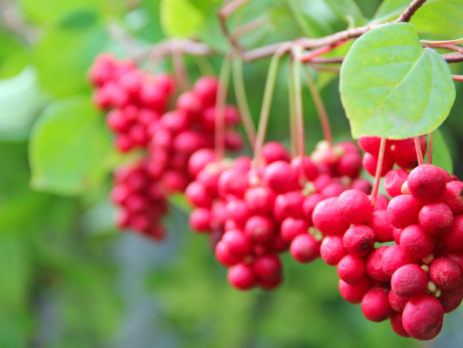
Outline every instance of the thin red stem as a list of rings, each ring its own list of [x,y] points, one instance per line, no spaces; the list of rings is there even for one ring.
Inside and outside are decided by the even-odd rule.
[[[463,75],[452,75],[452,79],[455,81],[463,81]]]
[[[187,70],[185,64],[183,56],[183,43],[179,42],[172,45],[172,57],[175,75],[180,87],[184,91],[190,90],[190,83]]]
[[[432,164],[433,148],[433,132],[431,132],[429,133],[428,144],[428,155],[427,162],[428,164]]]
[[[220,160],[225,157],[225,107],[227,94],[228,84],[230,74],[231,66],[231,58],[229,54],[224,58],[221,69],[219,79],[219,86],[217,92],[216,104],[215,113],[215,150],[217,159]]]
[[[386,145],[386,138],[381,138],[379,155],[377,165],[374,184],[371,195],[371,200],[373,208],[374,207],[376,203],[381,177],[383,165],[385,151]]]
[[[419,165],[425,164],[424,163],[423,154],[421,148],[419,137],[414,137],[415,146],[417,154]]]
[[[291,158],[295,158],[299,152],[298,148],[297,133],[297,124],[295,112],[294,89],[293,77],[292,70],[292,66],[293,62],[290,62],[290,65],[288,81],[288,90],[289,96],[288,94],[289,107],[290,129],[291,151]]]
[[[292,70],[293,74],[294,94],[294,103],[296,119],[298,138],[298,147],[300,159],[300,171],[299,176],[300,182],[305,182],[306,177],[305,174],[304,159],[305,151],[304,132],[303,111],[302,98],[301,75],[301,61],[294,59]],[[297,47],[295,49],[296,53],[301,48]]]
[[[320,48],[299,56],[299,60],[303,62],[308,62],[314,58],[331,51],[337,47],[338,47],[344,44],[350,40],[343,40],[327,46],[325,46]]]

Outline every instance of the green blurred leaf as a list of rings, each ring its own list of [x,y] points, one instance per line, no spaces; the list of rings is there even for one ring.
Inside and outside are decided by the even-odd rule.
[[[415,25],[420,35],[425,34],[431,35],[432,38],[450,39],[463,37],[463,22],[461,18],[463,17],[463,2],[459,0],[435,0],[433,1],[427,1],[415,14],[412,18],[411,23]],[[396,19],[410,5],[410,0],[387,0],[383,2],[373,18],[372,23],[381,23]]]
[[[190,214],[192,210],[191,204],[189,203],[184,194],[173,194],[169,196],[169,202],[175,206],[177,208],[183,212],[187,214]]]
[[[65,195],[73,195],[83,193],[101,179],[105,172],[103,162],[110,151],[110,142],[102,117],[93,107],[89,99],[85,97],[75,97],[56,102],[46,109],[40,117],[33,130],[29,152],[32,175],[31,185],[36,189],[56,192]]]
[[[451,155],[447,145],[441,131],[438,129],[433,132],[433,150],[432,163],[437,166],[443,168],[451,174],[453,174],[453,163]]]
[[[10,140],[15,140],[27,138],[29,132],[30,124],[34,117],[44,105],[44,99],[37,84],[37,74],[34,68],[28,67],[22,71],[19,75],[5,80],[0,80],[0,110],[3,110],[0,114],[0,138]]]
[[[162,28],[166,35],[173,37],[180,36],[190,36],[200,29],[204,21],[204,16],[189,0],[161,0],[160,9],[160,16]]]
[[[401,139],[428,133],[434,130],[447,118],[455,98],[455,87],[448,65],[435,50],[422,48],[414,27],[407,23],[399,23],[378,28],[367,33],[355,41],[342,66],[340,86],[342,101],[351,125],[353,137],[357,138],[365,135]]]
[[[99,21],[99,17],[95,12],[87,11],[81,11],[79,12],[74,12],[62,18],[58,23],[46,28],[43,36],[33,52],[34,64],[38,70],[40,83],[42,87],[53,94],[58,97],[63,97],[73,95],[81,92],[90,91],[86,79],[86,73],[93,61],[95,57],[102,49],[107,41],[105,29]]]
[[[7,33],[0,30],[0,78],[6,78],[11,77],[21,72],[25,68],[28,63],[30,59],[27,52],[25,47]]]
[[[348,23],[352,23],[354,27],[362,26],[366,23],[362,12],[354,0],[325,0],[328,5],[339,17],[344,17]]]

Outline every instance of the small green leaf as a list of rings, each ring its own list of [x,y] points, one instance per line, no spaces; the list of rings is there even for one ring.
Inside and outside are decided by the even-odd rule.
[[[58,97],[65,97],[81,93],[89,90],[88,84],[86,78],[86,73],[93,61],[95,57],[103,48],[107,41],[106,30],[98,20],[97,14],[90,11],[82,11],[80,12],[75,12],[65,17],[59,22],[46,29],[43,36],[35,48],[33,55],[34,66],[38,69],[40,83],[43,88]]]
[[[177,36],[190,36],[198,31],[204,22],[204,16],[189,0],[161,0],[160,15],[162,28],[166,35],[174,37]]]
[[[453,163],[451,155],[447,145],[442,134],[440,130],[435,130],[433,134],[433,150],[432,163],[437,166],[443,168],[451,174],[453,173]]]
[[[355,41],[342,66],[340,80],[341,97],[347,116],[350,121],[353,137],[368,136],[386,137],[392,139],[401,139],[428,133],[436,129],[447,117],[455,99],[455,87],[448,65],[435,50],[422,48],[414,26],[407,23],[399,23],[378,28],[367,33]]]
[[[363,15],[357,4],[356,4],[354,0],[324,0],[332,9],[338,16],[345,18],[348,23],[350,21],[348,17],[350,17],[353,23],[356,27],[365,25],[365,20]]]
[[[15,77],[8,79],[0,80],[0,115],[0,138],[8,140],[20,140],[27,137],[30,128],[30,124],[43,105],[44,100],[37,84],[37,75],[35,69],[28,67]]]
[[[56,102],[47,108],[39,118],[32,132],[29,152],[32,175],[31,185],[36,189],[49,191],[67,195],[74,195],[83,193],[101,179],[105,173],[104,161],[110,150],[110,141],[102,117],[92,106],[90,100],[86,97],[73,97]]]

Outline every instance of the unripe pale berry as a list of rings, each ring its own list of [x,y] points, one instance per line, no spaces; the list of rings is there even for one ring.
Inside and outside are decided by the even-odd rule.
[[[384,273],[382,267],[382,258],[384,253],[388,248],[387,246],[383,246],[376,249],[367,257],[366,264],[366,269],[368,276],[375,280],[379,282],[385,282],[389,281],[391,277]]]
[[[428,295],[424,295],[420,297],[411,299],[405,307],[402,318],[403,320],[403,325],[408,334],[412,337],[418,340],[429,340],[437,336],[441,330],[443,322],[443,316],[444,314],[442,306],[438,300],[432,296]]]
[[[323,240],[320,247],[320,251],[321,257],[325,263],[332,266],[337,265],[342,258],[348,253],[343,246],[342,236],[326,236]]]
[[[391,326],[394,332],[398,335],[406,338],[411,336],[406,332],[406,331],[404,327],[403,328],[402,313],[394,312],[393,311],[390,318]]]
[[[405,169],[393,169],[386,174],[384,182],[384,187],[386,191],[391,197],[395,197],[401,195],[401,188],[403,184],[407,181],[409,174]]]
[[[256,278],[253,270],[251,266],[245,263],[239,263],[230,267],[228,270],[228,280],[232,286],[240,290],[249,290],[255,286]]]
[[[337,271],[340,278],[345,282],[349,284],[355,284],[360,282],[364,278],[366,274],[365,263],[363,259],[354,255],[348,254],[342,258],[339,262],[337,266]]]
[[[282,223],[280,229],[280,234],[283,239],[288,242],[292,241],[299,235],[303,234],[307,234],[309,226],[305,220],[303,219],[286,218]]]
[[[365,223],[371,217],[372,211],[372,207],[371,202],[368,196],[364,193],[358,190],[347,190],[340,195],[338,199],[338,211],[341,216],[348,222],[352,224],[358,224]]]
[[[314,225],[318,230],[327,235],[341,235],[347,230],[349,226],[348,222],[344,220],[338,212],[338,197],[332,197],[324,200],[318,203],[315,208],[312,215],[312,220]]]
[[[438,288],[442,290],[449,290],[457,287],[461,279],[462,275],[461,271],[457,264],[453,261],[449,259],[443,258],[434,259],[430,266],[429,276],[431,280],[435,283]]]
[[[445,203],[436,202],[425,205],[420,211],[418,220],[420,225],[426,232],[436,236],[440,236],[450,232],[453,224],[454,217],[452,211]]]
[[[355,225],[347,230],[343,237],[343,245],[346,250],[351,254],[360,257],[367,255],[370,250],[373,246],[375,241],[375,235],[372,229],[365,225]]]
[[[374,285],[374,281],[368,277],[366,277],[356,284],[349,284],[340,279],[339,284],[339,290],[342,297],[348,302],[353,304],[357,304],[361,302],[364,296]]]
[[[391,277],[397,269],[405,265],[410,264],[419,264],[420,260],[411,256],[403,251],[399,245],[390,246],[384,253],[382,260],[382,268],[384,273]]]
[[[376,287],[369,290],[364,296],[362,300],[361,308],[364,315],[368,320],[375,322],[381,322],[387,319],[392,314],[392,309],[389,304],[388,297],[388,292],[385,288]]]
[[[463,182],[459,181],[452,181],[446,184],[446,191],[444,195],[443,202],[448,205],[454,214],[455,215],[459,215],[463,213]]]
[[[402,312],[409,300],[398,295],[391,289],[388,295],[388,297],[389,303],[392,309],[397,312]]]
[[[368,226],[374,231],[375,237],[377,242],[388,242],[394,240],[392,235],[393,231],[393,227],[389,221],[386,209],[380,210],[375,210],[368,221]]]
[[[427,256],[432,253],[435,245],[435,238],[431,235],[427,233],[422,229],[420,225],[415,224],[407,227],[402,231],[400,238],[400,245],[404,252],[416,258],[422,258]]]
[[[265,243],[271,241],[271,240],[275,234],[275,226],[273,221],[267,217],[262,215],[255,215],[250,217],[247,221],[245,225],[245,233],[254,241],[260,243]]]
[[[446,189],[446,178],[442,171],[436,166],[429,164],[423,164],[416,168],[411,172],[407,181],[407,185],[410,192],[413,197],[423,204],[431,203],[439,200],[444,196]]]
[[[401,195],[394,198],[390,201],[387,209],[388,217],[392,225],[396,228],[404,228],[410,225],[418,222],[418,216],[421,209],[421,205],[415,198],[410,195]]]
[[[391,281],[391,286],[393,291],[399,296],[408,299],[423,295],[425,294],[427,289],[428,283],[428,277],[425,271],[419,266],[415,264],[409,264],[401,267],[396,270],[392,276]]]
[[[462,301],[463,297],[463,292],[461,288],[460,287],[456,287],[456,288],[449,290],[443,290],[438,298],[439,302],[441,303],[443,307],[444,313],[449,313],[453,311],[458,308]]]
[[[301,263],[306,263],[310,262],[314,260],[320,256],[320,244],[312,235],[308,234],[301,234],[294,238],[294,239],[291,243],[290,248],[290,252],[295,260]]]

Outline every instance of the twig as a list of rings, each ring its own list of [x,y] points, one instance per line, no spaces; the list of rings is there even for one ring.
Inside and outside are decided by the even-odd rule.
[[[179,85],[184,92],[190,89],[190,83],[183,56],[183,51],[182,42],[175,42],[171,47],[172,53],[171,51],[172,56],[174,71]]]
[[[224,6],[220,11],[220,17],[224,17],[226,19],[234,12],[252,0],[235,0]]]
[[[461,54],[456,53],[452,53],[450,54],[443,54],[442,57],[448,63],[456,63],[463,62],[463,55]]]
[[[332,67],[326,67],[322,65],[317,64],[313,64],[312,62],[307,63],[315,70],[323,72],[341,73],[340,72],[340,68]]]
[[[463,81],[463,75],[452,75],[453,82],[454,81]]]
[[[415,13],[426,1],[427,0],[414,0],[408,7],[399,17],[395,22],[397,23],[400,22],[409,22],[412,17]]]
[[[215,149],[216,155],[219,160],[223,159],[225,155],[225,108],[228,88],[228,84],[230,75],[231,67],[231,54],[227,54],[224,59],[222,65],[220,72],[219,79],[219,86],[217,91],[217,95],[215,109]]]
[[[423,165],[424,162],[423,155],[420,143],[420,141],[419,137],[414,137],[415,148],[416,150],[418,161],[419,165]]]
[[[427,162],[428,164],[432,164],[433,148],[433,132],[431,132],[429,133],[428,142],[428,155]]]
[[[328,46],[325,46],[305,54],[301,54],[298,58],[301,62],[306,62],[310,61],[316,57],[320,55],[324,54],[346,43],[347,42],[345,39],[344,41],[340,41]]]
[[[254,20],[235,29],[233,33],[230,34],[230,38],[231,37],[235,40],[251,31],[260,27],[268,23],[268,20],[265,18],[258,18]]]
[[[335,64],[339,63],[340,64],[344,61],[345,57],[336,57],[328,58],[320,57],[316,57],[311,60],[312,63],[321,64]]]
[[[451,44],[441,44],[433,45],[423,44],[423,47],[438,48],[450,50],[463,54],[463,47]]]
[[[373,187],[371,195],[371,202],[373,207],[375,206],[377,198],[380,183],[385,152],[386,144],[386,138],[381,138],[379,154],[375,176],[374,186]]]

